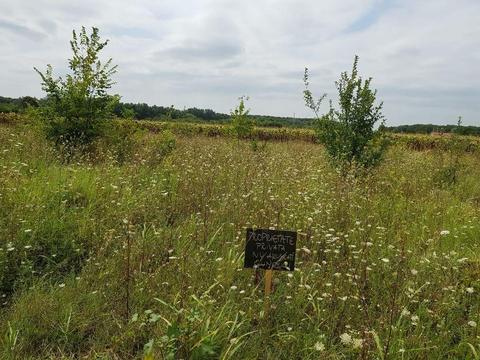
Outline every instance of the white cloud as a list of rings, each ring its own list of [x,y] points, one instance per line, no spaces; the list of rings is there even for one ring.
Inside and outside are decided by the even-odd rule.
[[[245,0],[241,2],[232,0],[138,1],[111,0],[99,2],[93,0],[73,1],[35,0],[0,3],[0,94],[4,96],[42,95],[38,77],[32,69],[51,63],[59,73],[65,72],[71,31],[83,25],[100,27],[102,35],[111,39],[104,56],[111,56],[119,67],[115,91],[121,94],[125,101],[138,101],[166,105],[207,107],[226,112],[235,105],[237,96],[250,94],[252,113],[305,116],[310,115],[302,103],[302,75],[304,66],[310,67],[312,90],[335,97],[334,83],[341,71],[349,70],[355,53],[360,56],[360,73],[374,78],[373,84],[384,103],[384,109],[389,124],[422,122],[454,123],[458,115],[463,115],[466,123],[480,125],[480,90],[476,69],[480,59],[480,3],[476,0],[427,0],[423,1],[375,0],[283,0]]]

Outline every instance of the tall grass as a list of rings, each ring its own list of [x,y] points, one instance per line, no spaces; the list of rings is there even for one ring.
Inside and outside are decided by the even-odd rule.
[[[478,153],[464,152],[458,180],[453,186],[438,186],[434,175],[441,170],[443,156],[440,148],[418,153],[401,145],[393,146],[383,164],[367,177],[342,179],[327,163],[322,147],[305,141],[272,142],[255,152],[248,141],[178,134],[174,144],[170,133],[140,133],[132,156],[119,162],[115,154],[105,151],[97,158],[80,158],[68,164],[44,142],[34,126],[13,121],[0,126],[0,324],[0,355],[7,359],[84,358],[233,359],[307,359],[378,358],[383,359],[478,358],[480,339],[480,262],[479,251],[480,225],[480,171]],[[297,269],[294,273],[275,272],[271,308],[267,318],[263,311],[263,292],[252,271],[242,269],[245,228],[252,226],[299,230]]]

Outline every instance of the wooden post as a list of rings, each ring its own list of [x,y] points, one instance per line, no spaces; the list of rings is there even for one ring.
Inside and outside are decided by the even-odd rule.
[[[272,288],[272,282],[273,270],[271,269],[267,269],[265,272],[265,295],[268,296],[270,295]]]
[[[271,293],[272,287],[272,281],[273,271],[272,269],[268,269],[266,270],[265,271],[265,301],[264,308],[265,316],[266,318],[269,310],[270,304],[269,298]]]

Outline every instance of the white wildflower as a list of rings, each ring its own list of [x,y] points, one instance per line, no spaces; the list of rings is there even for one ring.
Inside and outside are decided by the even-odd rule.
[[[311,254],[311,250],[305,247],[302,247],[301,251],[302,249],[302,253],[303,251],[306,255],[310,255]]]
[[[340,335],[340,340],[342,344],[347,345],[351,344],[352,342],[352,336],[347,333],[342,333],[344,334]]]
[[[356,339],[353,339],[352,346],[354,349],[358,349],[362,348],[363,343],[363,339],[358,338],[354,338]]]
[[[321,352],[325,350],[325,345],[321,342],[319,341],[315,343],[314,348],[317,351]]]

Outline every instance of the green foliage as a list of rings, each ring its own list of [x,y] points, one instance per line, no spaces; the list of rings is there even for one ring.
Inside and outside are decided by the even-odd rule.
[[[163,130],[160,134],[156,136],[149,142],[147,154],[148,162],[151,166],[157,165],[161,163],[167,156],[171,154],[176,147],[176,138],[174,134],[169,130]]]
[[[135,117],[135,111],[131,108],[126,107],[122,107],[121,110],[121,118],[129,120],[133,120]]]
[[[268,151],[252,154],[251,143],[226,136],[228,127],[154,122],[134,122],[151,128],[136,135],[139,142],[132,161],[121,164],[109,157],[99,162],[86,160],[65,164],[32,124],[19,121],[0,125],[0,278],[10,279],[0,293],[0,359],[71,359],[84,358],[113,359],[192,359],[382,359],[466,359],[478,357],[478,329],[480,309],[480,172],[478,152],[461,152],[462,173],[454,187],[438,188],[431,177],[441,166],[438,149],[420,152],[394,143],[378,170],[346,183],[328,163],[324,147],[294,137],[297,130],[285,132],[290,138],[268,143]],[[243,269],[244,229],[249,226],[299,230],[296,272],[275,272],[270,316],[265,318],[263,286],[256,285],[253,271]],[[167,143],[166,129],[176,132],[176,146],[167,157],[158,162],[158,144]],[[129,296],[130,316],[125,317],[127,234],[131,244]],[[286,129],[267,129],[275,135]]]
[[[446,140],[446,149],[441,154],[441,166],[435,173],[433,177],[436,184],[440,187],[449,187],[457,184],[460,173],[463,167],[462,160],[462,156],[465,152],[465,142],[463,141],[459,131],[454,130]],[[460,116],[457,125],[458,129],[461,129],[461,124],[462,120]]]
[[[249,113],[249,109],[246,109],[245,105],[245,101],[246,101],[250,98],[243,96],[239,98],[240,102],[238,106],[231,112],[232,132],[238,139],[244,139],[250,137],[253,131],[254,123],[252,119],[248,117]]]
[[[264,152],[267,146],[267,142],[266,141],[262,142],[259,142],[257,139],[253,138],[250,143],[251,148],[253,152]]]
[[[45,121],[45,129],[47,138],[62,146],[71,147],[84,146],[90,144],[105,132],[105,121],[111,116],[113,108],[118,101],[119,96],[111,96],[107,92],[114,83],[111,78],[116,71],[116,66],[112,66],[112,58],[102,64],[99,58],[99,53],[109,42],[100,40],[98,28],[92,28],[92,33],[88,35],[84,26],[78,35],[74,29],[70,43],[73,55],[69,62],[70,73],[64,78],[54,78],[52,65],[47,65],[47,70],[42,72],[35,68],[42,80],[42,89],[46,92],[47,96],[45,103],[41,106],[41,114]]]
[[[132,159],[137,143],[136,135],[139,133],[139,129],[136,123],[131,119],[127,119],[109,122],[107,129],[103,137],[99,140],[100,144],[99,148],[106,153],[110,153],[119,164],[122,164]]]
[[[28,96],[17,98],[12,98],[4,97],[0,96],[0,113],[6,113],[11,112],[18,113],[22,113],[31,107],[35,108],[39,106],[39,100],[34,97]]]
[[[376,91],[370,90],[371,78],[364,81],[358,74],[358,56],[355,56],[351,74],[343,72],[339,80],[335,82],[339,97],[339,110],[334,109],[330,100],[330,110],[320,117],[320,106],[327,95],[323,95],[315,101],[309,89],[309,79],[308,68],[305,69],[304,78],[305,87],[304,94],[305,103],[314,113],[318,120],[317,125],[317,133],[319,141],[324,145],[329,156],[333,163],[344,171],[354,167],[368,168],[378,164],[382,158],[387,146],[387,142],[381,130],[375,130],[375,125],[384,123],[384,118],[381,111],[383,104],[375,105],[376,97]]]
[[[480,127],[478,126],[451,125],[444,125],[422,124],[414,124],[412,125],[402,125],[390,127],[386,127],[385,130],[390,132],[397,133],[402,133],[433,134],[431,133],[443,134],[454,133],[462,135],[480,136]]]

